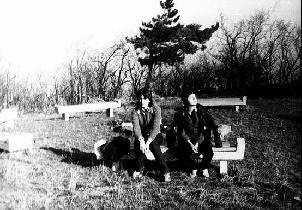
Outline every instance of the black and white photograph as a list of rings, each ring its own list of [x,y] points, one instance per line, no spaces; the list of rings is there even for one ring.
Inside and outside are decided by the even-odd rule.
[[[301,209],[301,0],[27,0],[0,0],[0,209],[199,209]]]

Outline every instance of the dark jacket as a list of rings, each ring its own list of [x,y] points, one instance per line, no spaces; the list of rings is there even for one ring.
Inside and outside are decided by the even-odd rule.
[[[197,110],[192,111],[191,116],[185,107],[182,107],[175,115],[172,123],[172,127],[177,127],[177,142],[179,146],[186,144],[190,140],[194,144],[198,142],[206,144],[211,145],[211,134],[213,131],[215,146],[220,148],[222,145],[219,133],[218,132],[218,127],[209,113],[198,103],[196,107]]]
[[[155,104],[153,106],[148,108],[144,113],[141,108],[137,108],[133,110],[132,115],[132,119],[134,134],[136,138],[140,138],[138,137],[142,136],[145,138],[150,138],[155,139],[155,138],[160,131],[161,117],[161,110],[159,106]]]

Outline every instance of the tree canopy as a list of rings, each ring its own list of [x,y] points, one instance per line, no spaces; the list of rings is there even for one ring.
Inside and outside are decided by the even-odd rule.
[[[186,54],[194,54],[199,49],[203,50],[206,48],[205,44],[219,27],[218,22],[210,27],[202,30],[201,25],[193,23],[185,26],[179,23],[180,14],[178,16],[178,10],[174,8],[173,0],[168,0],[164,1],[160,1],[160,5],[163,10],[163,14],[159,15],[148,22],[142,22],[142,27],[140,27],[140,35],[126,39],[133,44],[139,56],[138,60],[142,66],[148,66],[148,75],[146,84],[149,88],[153,76],[154,68],[163,64],[170,65],[178,64],[183,62]]]

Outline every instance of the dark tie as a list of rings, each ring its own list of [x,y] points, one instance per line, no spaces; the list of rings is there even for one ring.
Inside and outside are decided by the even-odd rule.
[[[148,112],[149,111],[145,110],[143,111],[142,112],[143,126],[146,126],[148,122]]]
[[[194,125],[198,119],[197,113],[194,109],[191,113],[191,118]]]

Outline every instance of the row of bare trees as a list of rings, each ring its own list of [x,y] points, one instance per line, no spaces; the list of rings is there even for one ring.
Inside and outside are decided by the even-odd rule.
[[[208,89],[215,90],[230,90],[254,88],[266,84],[284,84],[301,82],[301,70],[300,66],[301,48],[301,27],[281,20],[271,20],[268,12],[260,11],[248,18],[232,24],[229,23],[222,17],[218,32],[212,47],[195,55],[196,61],[189,63],[176,63],[172,65],[159,65],[153,72],[155,94],[163,96],[178,96],[185,87],[193,87],[197,92]],[[145,85],[148,74],[148,67],[142,67],[138,61],[139,56],[131,44],[124,41],[116,44],[104,51],[99,52],[78,51],[75,57],[68,62],[64,69],[64,74],[54,78],[52,87],[38,79],[39,82],[34,85],[26,80],[21,83],[16,81],[15,75],[6,70],[0,69],[0,104],[2,108],[17,104],[21,109],[34,111],[47,109],[55,104],[77,104],[99,100],[105,101],[117,98],[128,98],[134,96],[137,90]]]
[[[293,82],[299,78],[300,72],[301,40],[301,28],[293,25],[282,20],[278,20],[271,22],[268,13],[263,11],[255,14],[248,19],[240,21],[231,28],[227,28],[222,19],[220,40],[218,42],[221,47],[214,56],[219,63],[222,64],[222,70],[225,75],[226,83],[226,89],[250,87],[254,87],[264,83],[288,83]]]
[[[259,11],[250,17],[233,24],[226,24],[222,16],[220,29],[215,42],[212,48],[199,54],[197,61],[190,65],[176,66],[163,70],[159,70],[156,76],[156,82],[157,92],[162,95],[178,95],[184,87],[189,86],[193,87],[196,91],[209,90],[209,89],[222,91],[227,90],[245,90],[259,87],[264,84],[278,84],[301,83],[301,70],[300,66],[301,50],[301,27],[282,20],[271,21],[268,12],[263,11]]]
[[[8,69],[4,70],[0,69],[0,110],[4,108],[8,108],[13,106],[15,107],[17,106],[20,110],[33,111],[43,111],[49,107],[53,104],[48,87],[47,83],[43,82],[41,78],[41,74],[36,76],[37,78],[34,83],[29,81],[28,77],[24,79],[20,80],[17,76],[17,74],[12,72]]]
[[[97,100],[106,101],[121,97],[128,92],[123,88],[127,87],[130,88],[129,94],[136,91],[142,84],[143,78],[144,80],[145,71],[141,71],[140,66],[133,56],[135,56],[134,52],[126,42],[121,42],[116,44],[107,50],[102,52],[96,52],[90,53],[86,51],[82,52],[78,51],[77,56],[72,60],[71,60],[67,66],[67,74],[64,79],[60,81],[56,81],[55,90],[56,103],[60,103],[60,98],[68,104],[77,104]]]

